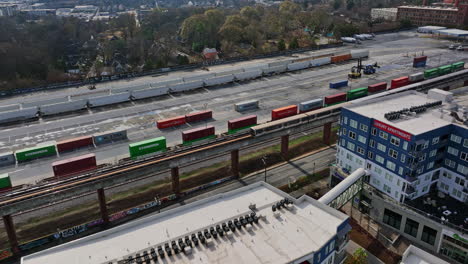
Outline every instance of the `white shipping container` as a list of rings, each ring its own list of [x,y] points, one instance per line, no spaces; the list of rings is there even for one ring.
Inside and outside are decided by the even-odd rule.
[[[62,97],[50,99],[42,100],[35,101],[22,103],[22,107],[24,108],[35,107],[42,105],[53,104],[59,103],[66,102],[69,100],[67,95],[67,97]]]
[[[269,67],[267,64],[253,64],[255,65],[250,65],[248,66],[243,68],[245,73],[246,72],[257,70],[261,70],[265,69]]]
[[[301,70],[309,67],[310,64],[309,61],[303,61],[305,62],[301,62],[291,63],[287,65],[288,71],[292,71]]]
[[[204,74],[193,76],[182,77],[184,82],[189,82],[198,80],[202,80],[214,77],[216,76],[212,73],[207,73],[209,74]]]
[[[203,82],[201,79],[200,81],[196,81],[188,82],[180,84],[173,85],[169,86],[169,90],[172,92],[180,92],[192,90],[197,89],[203,87]]]
[[[181,78],[176,78],[178,79],[164,80],[157,82],[155,82],[151,83],[151,87],[154,88],[162,87],[164,86],[168,86],[176,84],[182,83],[185,81]]]
[[[164,95],[168,93],[169,89],[168,87],[159,87],[161,88],[156,88],[148,89],[133,91],[131,93],[132,97],[137,100],[140,99],[148,98],[153,97]]]
[[[242,81],[254,79],[262,76],[262,70],[258,69],[256,70],[245,72],[234,74],[235,79],[238,81]]]
[[[417,73],[409,75],[409,81],[411,82],[415,82],[419,81],[424,80],[424,73],[422,72],[418,72],[420,73]]]
[[[44,116],[58,114],[68,112],[75,111],[87,108],[87,104],[86,106],[87,101],[83,99],[81,100],[73,101],[62,103],[47,105],[43,105],[39,107],[40,111]]]
[[[115,94],[132,91],[137,90],[141,90],[150,88],[150,85],[148,84],[144,84],[142,85],[130,86],[126,87],[112,88],[111,91],[114,95]]]
[[[272,74],[277,74],[285,72],[287,69],[287,65],[281,65],[279,66],[270,67],[268,68],[263,70],[263,74],[267,75]]]
[[[233,74],[240,73],[244,71],[242,68],[240,69],[239,69],[228,71],[219,72],[215,73],[215,76],[223,76]]]
[[[234,76],[231,74],[229,75],[221,76],[208,79],[206,79],[204,80],[204,84],[207,86],[213,86],[228,83],[233,81],[234,80]]]
[[[116,94],[100,97],[93,98],[89,98],[88,101],[90,107],[96,107],[101,106],[114,104],[129,101],[130,99],[130,92],[126,92],[124,93]]]
[[[106,90],[98,90],[86,92],[79,93],[73,94],[70,97],[71,100],[75,100],[86,99],[96,97],[100,97],[105,96],[110,94],[110,90],[108,89],[104,89]]]
[[[0,123],[12,122],[34,118],[36,117],[38,111],[38,107],[32,107],[30,108],[24,108],[20,110],[17,110],[5,112],[1,112],[0,115]]]
[[[8,105],[0,106],[0,112],[4,112],[9,111],[16,110],[20,109],[20,105],[18,104],[14,104],[12,105]]]
[[[352,58],[354,59],[361,58],[365,58],[369,56],[369,50],[365,49],[367,50],[351,50],[350,53]]]
[[[283,61],[278,61],[269,63],[268,65],[271,69],[271,67],[282,66],[287,66],[285,65],[289,64],[293,62],[293,60],[281,60]]]
[[[328,64],[332,63],[331,62],[331,57],[323,57],[325,58],[320,58],[312,60],[309,61],[311,67],[316,67]]]

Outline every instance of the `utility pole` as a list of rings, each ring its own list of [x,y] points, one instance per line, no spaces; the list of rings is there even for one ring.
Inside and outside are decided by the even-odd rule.
[[[262,161],[264,165],[264,181],[267,182],[267,166],[266,159],[267,161],[267,157],[266,155],[262,157]]]

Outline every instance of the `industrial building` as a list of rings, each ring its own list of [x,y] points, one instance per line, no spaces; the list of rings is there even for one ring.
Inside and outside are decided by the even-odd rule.
[[[372,20],[376,20],[381,19],[389,21],[396,21],[398,9],[396,8],[372,8],[371,11],[371,16]]]
[[[397,20],[409,19],[413,25],[423,26],[424,25],[456,26],[465,26],[468,22],[468,0],[456,0],[453,4],[449,5],[437,5],[429,6],[424,4],[421,6],[399,6],[397,14]]]
[[[342,263],[346,255],[345,250],[348,240],[348,233],[351,229],[348,216],[305,195],[297,199],[263,182],[260,182],[225,193],[214,196],[135,221],[62,245],[23,257],[21,264],[65,263],[76,264],[107,263],[161,263],[161,259],[168,263],[325,263]]]

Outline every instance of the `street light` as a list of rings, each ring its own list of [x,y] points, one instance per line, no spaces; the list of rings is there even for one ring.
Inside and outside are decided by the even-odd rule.
[[[267,161],[267,157],[266,155],[262,157],[262,161],[264,165],[264,181],[267,182],[267,166],[266,159]]]

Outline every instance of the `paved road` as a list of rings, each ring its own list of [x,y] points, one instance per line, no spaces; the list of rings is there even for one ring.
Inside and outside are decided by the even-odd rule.
[[[321,68],[259,79],[254,81],[204,89],[188,93],[168,95],[158,98],[126,103],[58,117],[44,119],[37,122],[13,125],[0,130],[0,151],[14,150],[46,141],[68,138],[116,129],[128,129],[130,141],[134,142],[159,136],[165,136],[170,146],[181,142],[181,131],[194,127],[204,126],[208,123],[215,126],[217,133],[226,132],[226,121],[243,115],[234,111],[233,104],[245,100],[260,99],[260,109],[243,114],[258,114],[260,123],[269,120],[271,109],[345,91],[350,88],[336,90],[328,88],[328,83],[333,80],[346,79],[347,72],[353,63],[338,65],[331,65]],[[427,67],[433,67],[444,63],[468,58],[468,54],[449,50],[444,47],[447,43],[437,40],[414,37],[414,33],[405,33],[378,35],[375,41],[365,42],[357,48],[369,48],[371,52],[370,64],[377,61],[382,67],[377,74],[351,81],[351,87],[355,88],[401,76],[417,71],[411,67],[411,58],[405,57],[407,53],[422,52],[430,56]],[[90,152],[95,152],[99,163],[112,163],[128,155],[127,141],[119,144],[91,150],[84,150],[64,155],[58,158],[51,158],[1,169],[0,173],[10,172],[13,184],[33,183],[41,179],[52,175],[50,164],[53,160],[71,157]],[[162,131],[155,128],[155,120],[186,114],[187,112],[202,110],[206,108],[214,110],[214,119],[208,122],[168,129]],[[245,63],[217,66],[217,70],[225,70],[229,67],[245,66],[246,63],[262,63],[278,59],[269,59]],[[134,80],[144,82],[148,76]],[[352,45],[337,49],[349,49],[355,47]]]

